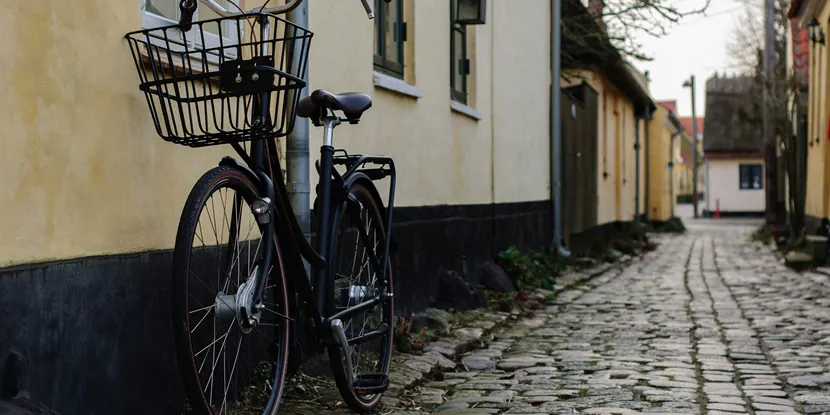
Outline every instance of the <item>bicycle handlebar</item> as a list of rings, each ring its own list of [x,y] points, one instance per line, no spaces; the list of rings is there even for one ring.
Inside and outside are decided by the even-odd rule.
[[[288,13],[299,6],[303,0],[291,0],[285,4],[263,7],[256,7],[246,11],[230,11],[218,4],[213,0],[198,0],[200,2],[206,5],[221,17],[231,17],[251,13],[258,13],[281,14]],[[188,31],[191,26],[193,13],[195,12],[197,5],[197,0],[182,0],[180,2],[181,15],[179,24],[183,26],[183,31]],[[374,14],[368,0],[361,0],[365,10],[369,19],[374,19]],[[392,0],[383,0],[388,4]]]
[[[251,13],[258,13],[281,14],[287,13],[299,6],[303,0],[291,0],[287,3],[282,5],[276,5],[264,7],[256,7],[246,11],[229,11],[217,3],[213,0],[198,0],[200,2],[207,6],[217,14],[222,17],[231,17]],[[181,0],[181,7],[184,11],[185,8],[195,10],[197,0],[186,0]],[[185,17],[183,13],[183,18]]]

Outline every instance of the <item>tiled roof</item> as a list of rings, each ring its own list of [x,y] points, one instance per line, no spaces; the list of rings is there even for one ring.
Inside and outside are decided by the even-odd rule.
[[[692,126],[693,122],[692,121],[692,117],[678,117],[678,118],[683,126],[685,131],[691,136],[693,131]],[[704,128],[704,117],[698,116],[696,120],[697,122],[697,127],[698,139],[703,138]]]
[[[670,101],[658,101],[658,103],[666,108],[671,112],[676,113],[677,100],[672,100]]]

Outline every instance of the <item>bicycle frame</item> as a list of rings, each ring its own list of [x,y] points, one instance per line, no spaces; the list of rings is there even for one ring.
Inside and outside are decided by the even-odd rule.
[[[331,116],[324,120],[324,142],[320,149],[321,158],[316,165],[319,177],[318,184],[318,198],[320,205],[318,216],[317,241],[314,247],[305,239],[289,201],[274,138],[251,141],[250,155],[237,143],[230,144],[248,167],[229,157],[224,157],[220,165],[229,165],[245,170],[258,184],[261,194],[270,199],[269,208],[270,219],[261,235],[265,237],[264,246],[266,252],[254,293],[254,304],[260,304],[263,298],[267,272],[271,267],[273,255],[282,255],[290,278],[304,302],[318,337],[328,342],[336,342],[331,329],[332,322],[352,315],[373,307],[382,301],[388,284],[387,273],[391,242],[391,230],[396,178],[394,162],[391,158],[383,156],[350,155],[342,150],[344,156],[335,156],[336,151],[332,146],[334,128],[342,121],[337,117]],[[380,277],[385,289],[378,297],[368,300],[329,316],[325,305],[334,304],[333,292],[331,286],[333,270],[329,259],[334,246],[329,243],[335,216],[343,202],[352,203],[357,201],[347,199],[349,183],[353,180],[364,178],[374,181],[388,176],[391,180],[385,219],[386,223],[385,247],[380,261],[370,252],[369,264]],[[253,103],[252,110],[254,115],[266,120],[269,116],[270,92],[265,92]],[[384,334],[388,327],[381,327],[348,342],[366,341]],[[267,19],[261,19],[261,38],[266,39],[270,28]],[[314,281],[313,285],[305,269],[303,257],[311,264]],[[335,169],[334,165],[345,165],[347,170],[342,175]],[[365,229],[361,229],[360,236],[365,242],[369,239]],[[267,42],[262,47],[262,56],[267,55]],[[375,164],[376,168],[362,169],[366,164]],[[279,253],[275,241],[280,241]],[[379,207],[383,207],[378,197]],[[335,202],[338,207],[333,209]]]

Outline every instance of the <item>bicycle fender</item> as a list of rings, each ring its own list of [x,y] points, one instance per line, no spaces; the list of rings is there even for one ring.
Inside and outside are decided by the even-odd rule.
[[[383,216],[383,221],[387,220],[388,208],[384,205],[381,197],[376,187],[371,179],[365,174],[361,172],[355,172],[343,178],[345,187],[348,189],[354,184],[361,181],[369,190],[372,196],[379,207]],[[392,235],[390,239],[390,248],[389,246],[390,255],[394,255],[397,250],[398,245],[394,235]],[[391,229],[386,231],[391,233]]]
[[[258,186],[259,190],[264,190],[261,188],[262,184],[260,179],[255,172],[246,165],[241,163],[234,158],[229,156],[224,156],[219,163],[219,166],[224,166],[238,168],[245,174]]]

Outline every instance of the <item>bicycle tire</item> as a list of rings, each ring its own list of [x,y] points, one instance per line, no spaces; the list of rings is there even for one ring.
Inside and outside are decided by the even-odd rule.
[[[349,408],[358,413],[364,414],[372,411],[379,405],[382,393],[372,395],[365,397],[357,394],[349,380],[346,367],[339,346],[329,346],[328,350],[330,363],[337,387],[344,402]],[[381,239],[377,245],[384,248],[387,232],[385,218],[380,209],[380,201],[377,196],[377,192],[369,179],[365,179],[354,181],[349,188],[349,193],[355,196],[361,205],[366,209],[373,221],[379,225]],[[388,374],[391,363],[393,344],[394,316],[394,306],[393,295],[388,295],[381,306],[383,318],[388,325],[388,331],[386,337],[381,340],[382,352],[383,356],[378,358],[378,370],[372,372]],[[342,207],[336,211],[330,246],[334,247],[331,252],[332,264],[339,256],[340,252],[335,241],[342,231],[343,219],[347,216],[347,212]],[[393,281],[391,267],[391,261],[387,261],[387,271],[388,293],[393,294]],[[332,280],[336,271],[332,269]]]
[[[271,329],[261,324],[244,336],[240,328],[239,341],[230,375],[231,384],[239,377],[239,382],[232,385],[224,378],[224,398],[217,413],[212,406],[216,381],[213,380],[218,363],[213,347],[214,361],[210,378],[205,383],[201,376],[194,339],[198,328],[205,321],[213,321],[214,337],[219,320],[219,294],[211,305],[209,296],[197,296],[198,290],[211,289],[206,283],[201,289],[194,281],[191,287],[191,275],[195,277],[198,271],[192,269],[214,255],[211,248],[205,242],[206,237],[196,232],[204,231],[199,220],[203,213],[209,212],[208,203],[210,198],[215,214],[216,208],[211,197],[225,189],[235,190],[241,197],[234,196],[232,219],[229,224],[232,229],[237,222],[237,232],[241,231],[241,218],[245,204],[249,205],[260,197],[256,186],[246,173],[237,168],[222,166],[209,170],[201,177],[191,191],[184,206],[178,229],[174,253],[172,302],[173,310],[173,325],[178,364],[186,395],[192,413],[204,415],[224,412],[229,390],[233,386],[237,405],[248,405],[267,415],[276,414],[285,384],[290,336],[290,321],[283,318],[290,315],[285,271],[280,249],[276,237],[271,271],[268,276],[266,297],[271,299],[265,309],[278,316],[282,324]],[[255,329],[266,340],[252,351],[250,342],[256,340],[249,337],[247,362],[249,366],[244,368],[240,359],[243,337],[251,336]],[[243,261],[241,248],[237,248],[240,235],[236,235],[233,252],[228,254],[239,257],[231,261],[229,273],[233,272],[234,262],[239,270]],[[194,325],[197,315],[192,320],[190,302],[196,303],[199,298],[206,299],[197,311],[205,311],[205,315]],[[217,275],[217,294],[220,286],[228,286],[227,293],[235,292],[231,273],[226,277],[224,283],[220,283],[222,268]],[[236,320],[236,316],[229,324],[219,354],[226,353],[233,345],[225,349]],[[222,236],[216,238],[217,257],[222,260]],[[199,238],[206,249],[194,253],[193,245]],[[254,253],[254,263],[258,262],[263,254],[258,247]],[[237,290],[242,275],[251,275],[250,268],[247,273],[237,272]],[[263,403],[247,403],[251,398],[259,396]],[[224,376],[229,374],[225,359],[222,371]],[[253,223],[249,232],[255,227],[262,233],[260,225]],[[249,266],[251,249],[249,241],[247,250]],[[228,232],[228,249],[231,241],[231,228]],[[269,382],[253,382],[259,380],[256,375]],[[273,332],[273,346],[268,335]],[[211,387],[209,393],[203,383]],[[241,368],[235,374],[238,362]],[[206,368],[203,360],[200,368]],[[266,357],[257,362],[261,355]],[[208,319],[212,311],[213,317]]]

